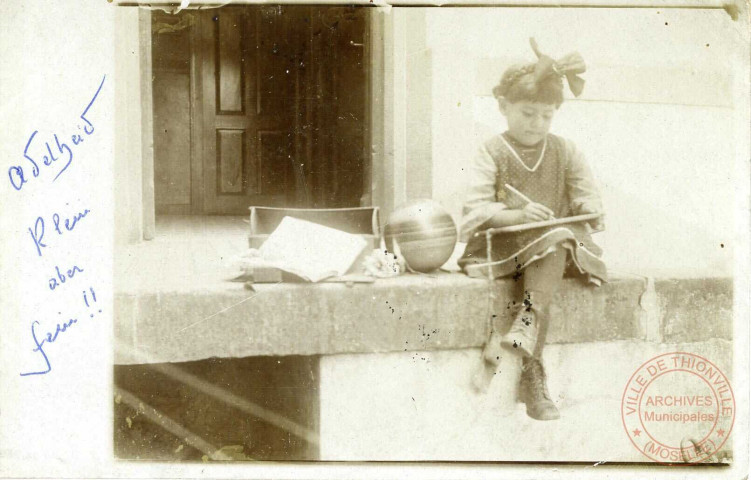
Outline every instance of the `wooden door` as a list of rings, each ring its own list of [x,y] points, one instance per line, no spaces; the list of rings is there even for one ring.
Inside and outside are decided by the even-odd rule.
[[[314,8],[311,12],[311,40],[310,49],[311,67],[307,73],[306,80],[312,90],[307,96],[316,100],[309,107],[311,125],[315,133],[312,138],[310,178],[309,183],[312,187],[312,204],[317,207],[342,207],[369,206],[369,195],[362,195],[370,190],[365,173],[370,167],[371,147],[369,133],[370,97],[368,66],[368,8],[330,6]]]
[[[200,12],[195,37],[194,77],[200,93],[194,99],[193,115],[198,124],[193,130],[192,147],[201,153],[200,198],[204,214],[247,214],[248,206],[329,207],[359,206],[365,183],[364,170],[370,168],[367,132],[367,79],[364,43],[367,33],[364,9],[333,7],[254,6],[250,7],[226,7]]]
[[[295,173],[300,160],[294,156],[294,84],[296,59],[300,49],[293,41],[296,37],[290,35],[290,23],[286,16],[278,14],[277,7],[250,8],[230,7],[204,12],[201,18],[201,42],[204,56],[201,66],[203,122],[204,214],[247,214],[249,205],[286,206],[296,197]]]

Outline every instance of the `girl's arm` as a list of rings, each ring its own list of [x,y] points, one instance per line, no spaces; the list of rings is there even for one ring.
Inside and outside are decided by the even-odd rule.
[[[598,188],[585,157],[576,147],[573,143],[567,140],[566,143],[567,157],[566,172],[566,186],[574,215],[578,215],[592,213],[604,213],[601,197]],[[597,231],[604,230],[604,223],[601,216],[601,218],[590,223],[593,229]]]
[[[469,183],[464,205],[460,233],[460,240],[466,242],[479,230],[486,228],[486,224],[498,216],[502,218],[507,216],[508,206],[496,199],[496,178],[498,170],[496,164],[484,144],[476,154],[469,167]]]
[[[549,220],[553,218],[553,212],[546,206],[534,202],[530,202],[521,209],[508,209],[497,213],[486,223],[485,228],[496,228],[515,225],[519,224]]]
[[[496,182],[498,171],[498,167],[484,144],[476,155],[470,167],[470,179],[468,192],[464,205],[462,223],[460,229],[460,240],[467,242],[475,232],[488,228],[509,226],[523,223],[546,220],[551,218],[552,213],[547,207],[533,202],[528,204],[522,209],[509,209],[505,203],[498,201],[496,194]]]

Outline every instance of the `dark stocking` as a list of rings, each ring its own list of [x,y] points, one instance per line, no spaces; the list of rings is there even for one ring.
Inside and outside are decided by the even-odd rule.
[[[523,272],[524,290],[524,306],[532,308],[539,317],[539,324],[538,339],[535,350],[535,357],[541,358],[542,350],[545,343],[549,322],[549,306],[554,294],[561,285],[568,252],[559,246],[556,251],[528,265]]]

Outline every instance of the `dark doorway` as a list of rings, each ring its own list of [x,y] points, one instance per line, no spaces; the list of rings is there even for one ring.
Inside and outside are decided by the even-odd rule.
[[[370,167],[368,59],[368,9],[359,7],[247,6],[182,12],[174,16],[155,11],[152,18],[155,201],[157,214],[247,214],[249,206],[344,207],[360,206],[366,196],[365,173]]]

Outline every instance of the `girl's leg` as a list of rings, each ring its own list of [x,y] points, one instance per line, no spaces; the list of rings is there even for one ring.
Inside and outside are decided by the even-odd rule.
[[[567,252],[564,248],[558,247],[556,251],[527,266],[523,273],[524,289],[524,297],[523,304],[536,312],[538,319],[538,337],[534,352],[535,357],[540,358],[545,341],[549,324],[549,307],[554,295],[561,285],[564,271],[566,266]]]
[[[516,315],[509,330],[503,337],[501,341],[502,346],[518,352],[521,356],[539,356],[547,330],[546,318],[550,302],[561,282],[568,252],[559,246],[555,251],[528,265],[522,273],[524,291],[520,309]],[[540,339],[541,335],[543,339],[541,343]]]
[[[532,310],[537,318],[538,330],[535,348],[532,356],[523,358],[520,385],[520,397],[527,407],[527,413],[530,417],[540,420],[554,420],[560,418],[560,414],[552,400],[547,388],[546,375],[542,360],[542,350],[545,343],[549,322],[549,307],[553,296],[561,285],[567,257],[567,251],[559,247],[555,252],[529,265],[523,273],[525,294],[524,305]]]

